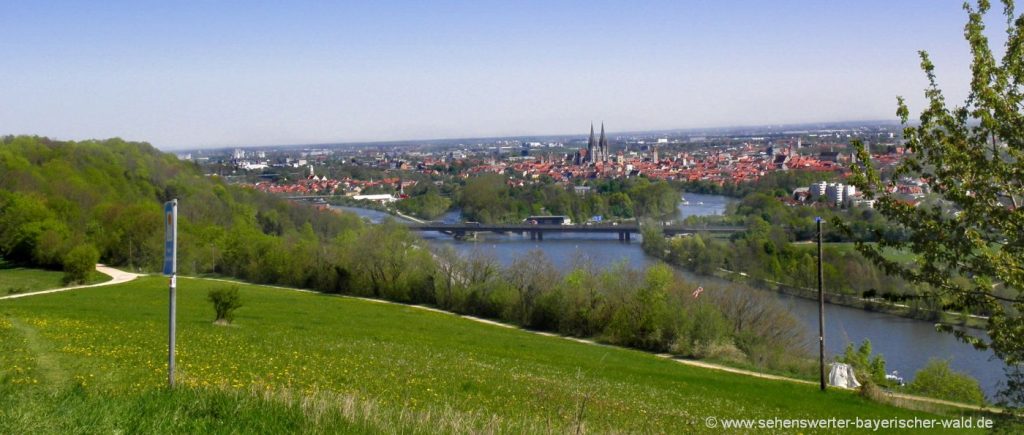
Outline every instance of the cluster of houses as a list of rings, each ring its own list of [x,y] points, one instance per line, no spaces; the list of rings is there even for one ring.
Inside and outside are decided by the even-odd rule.
[[[833,149],[808,154],[797,141],[795,146],[767,146],[749,143],[728,147],[710,148],[692,152],[659,152],[658,145],[652,145],[643,151],[620,150],[613,152],[606,148],[600,159],[580,158],[589,155],[590,149],[581,149],[574,153],[552,153],[499,158],[493,156],[471,161],[466,155],[437,158],[425,155],[421,161],[400,160],[388,156],[359,164],[436,175],[459,164],[457,176],[465,178],[484,173],[509,174],[509,185],[520,186],[547,180],[572,185],[576,180],[642,177],[661,180],[702,181],[721,185],[755,181],[773,171],[794,170],[845,173],[855,156],[840,145],[840,152]],[[266,181],[256,183],[253,187],[262,191],[293,196],[344,195],[361,199],[388,202],[403,198],[404,190],[417,182],[394,177],[375,180],[337,179],[316,175],[311,164],[307,178],[280,184]],[[874,200],[860,196],[853,185],[819,182],[793,191],[792,202],[796,203],[823,202],[835,207],[873,206]],[[895,189],[912,200],[924,194],[924,183],[919,180],[902,180]],[[882,168],[899,163],[903,150],[897,148],[895,152],[872,155],[873,161]],[[366,195],[370,188],[375,195]]]
[[[276,183],[268,181],[261,181],[254,184],[254,188],[264,192],[294,196],[331,196],[342,195],[360,199],[384,202],[392,202],[404,197],[404,190],[415,185],[416,180],[403,180],[397,177],[385,178],[377,180],[358,180],[347,177],[339,180],[316,175],[312,166],[309,166],[309,172],[306,178],[284,183]],[[376,187],[380,187],[388,191],[397,192],[397,196],[390,193],[368,194],[363,194],[364,191]]]
[[[720,149],[700,154],[681,152],[669,155],[659,153],[657,147],[646,153],[620,151],[605,161],[580,163],[574,155],[549,155],[487,162],[471,167],[465,175],[511,172],[514,176],[527,180],[547,177],[555,181],[569,182],[575,179],[626,178],[642,176],[653,179],[691,181],[706,181],[721,184],[755,181],[771,171],[794,169],[828,172],[844,171],[851,156],[840,152],[825,152],[818,155],[802,155],[795,152],[792,147],[779,150],[767,149],[753,144],[725,150]],[[585,149],[578,152],[585,155]]]

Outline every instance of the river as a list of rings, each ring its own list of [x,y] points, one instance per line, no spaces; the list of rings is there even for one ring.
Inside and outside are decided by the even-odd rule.
[[[964,372],[979,380],[983,389],[990,398],[997,392],[1005,377],[1002,364],[988,351],[979,351],[948,334],[937,332],[932,323],[834,305],[826,305],[825,318],[827,359],[842,353],[848,343],[858,344],[868,338],[871,342],[874,353],[883,355],[889,371],[897,370],[908,383],[914,374],[933,358],[950,359],[952,369]],[[569,269],[577,258],[585,258],[598,267],[624,261],[634,268],[646,267],[661,261],[645,254],[640,246],[639,237],[630,243],[618,241],[615,234],[545,234],[543,241],[535,241],[520,235],[483,233],[474,241],[456,241],[450,236],[430,231],[421,235],[433,246],[451,246],[461,254],[490,255],[506,266],[519,257],[535,251],[542,252],[561,269]],[[771,292],[806,326],[809,338],[816,341],[807,345],[815,350],[818,327],[818,302]],[[708,215],[723,214],[729,199],[723,196],[686,193],[687,202],[679,206],[679,220],[691,215]],[[699,285],[729,284],[726,280],[715,277],[699,276],[686,271],[680,271],[686,279]],[[378,211],[349,207],[333,207],[356,213],[377,223],[390,215]],[[446,213],[440,220],[455,223],[461,220],[458,211]]]

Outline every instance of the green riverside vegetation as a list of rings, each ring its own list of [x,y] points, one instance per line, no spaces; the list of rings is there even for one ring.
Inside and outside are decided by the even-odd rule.
[[[468,219],[486,223],[503,222],[519,222],[531,215],[567,215],[575,222],[584,222],[596,215],[614,219],[670,216],[676,213],[680,200],[679,192],[665,181],[652,181],[645,178],[594,180],[587,181],[588,193],[578,194],[562,185],[549,182],[530,184],[514,188],[509,185],[510,180],[508,176],[496,174],[486,174],[469,178],[457,193],[457,204]]]
[[[211,290],[231,288],[235,283],[179,278],[178,388],[166,389],[167,280],[160,277],[145,277],[126,284],[0,301],[0,433],[71,432],[87,428],[92,432],[306,432],[313,433],[368,432],[436,433],[477,431],[530,433],[549,432],[705,432],[705,417],[730,418],[932,418],[938,415],[886,406],[845,391],[818,392],[815,385],[761,379],[694,367],[642,352],[587,344],[479,322],[415,307],[238,284],[243,304],[230,327],[213,324],[215,313],[206,299]]]
[[[644,233],[643,246],[646,253],[702,275],[718,275],[750,282],[760,286],[804,297],[817,295],[816,246],[810,241],[816,233],[814,218],[820,216],[827,221],[838,220],[844,221],[851,232],[841,231],[827,224],[825,232],[823,275],[830,301],[853,307],[877,310],[918,319],[971,326],[984,326],[984,320],[945,312],[962,312],[948,295],[933,292],[927,285],[912,282],[888,273],[859,252],[849,237],[854,236],[864,243],[876,245],[882,240],[895,240],[905,237],[901,226],[889,224],[882,215],[869,208],[859,207],[847,209],[832,208],[819,204],[791,206],[783,202],[789,195],[777,187],[778,180],[747,183],[745,190],[751,192],[728,207],[724,216],[691,217],[686,220],[692,224],[724,224],[745,226],[746,230],[725,238],[702,234],[667,239],[652,226]],[[882,248],[883,257],[896,264],[913,267],[918,258],[910,249]],[[991,311],[978,307],[970,307],[965,313],[986,317]],[[1010,295],[1009,290],[997,289],[996,293]]]

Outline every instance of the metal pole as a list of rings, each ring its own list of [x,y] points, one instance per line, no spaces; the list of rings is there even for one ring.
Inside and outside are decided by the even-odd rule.
[[[175,381],[175,355],[176,333],[176,289],[177,225],[177,198],[164,204],[165,220],[165,241],[164,274],[170,277],[169,288],[169,329],[168,352],[168,386],[173,388]]]
[[[823,274],[822,251],[822,218],[816,217],[817,229],[817,258],[818,280],[819,319],[819,358],[820,388],[823,392],[826,388],[825,365],[825,343],[824,320],[824,305],[825,303],[823,289]]]
[[[176,331],[176,275],[172,275],[170,279],[169,294],[169,333],[168,356],[168,378],[169,386],[173,388],[175,381],[175,353]]]

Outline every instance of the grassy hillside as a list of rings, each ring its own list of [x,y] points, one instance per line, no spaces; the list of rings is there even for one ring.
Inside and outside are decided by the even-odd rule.
[[[63,272],[19,267],[10,264],[0,259],[0,297],[10,294],[24,293],[57,288],[65,286]],[[94,284],[110,280],[109,276],[93,271],[85,284]]]
[[[198,166],[161,152],[147,144],[117,140],[71,142],[31,136],[4,136],[0,138],[0,256],[12,264],[61,271],[72,249],[86,245],[97,250],[100,262],[133,270],[157,271],[161,265],[163,226],[162,202],[179,199],[179,270],[185,274],[218,273],[261,282],[278,282],[328,291],[346,290],[354,267],[343,259],[340,235],[353,239],[361,233],[362,225],[358,216],[322,212],[240,186],[229,185],[218,177],[206,177]]]
[[[77,431],[174,432],[247,432],[251,431],[360,432],[394,431],[417,432],[488,430],[521,432],[572,431],[580,421],[587,431],[666,432],[703,431],[705,417],[771,418],[828,417],[892,418],[930,415],[880,405],[842,391],[818,392],[813,386],[766,380],[686,366],[642,352],[585,344],[472,321],[413,307],[245,285],[240,286],[244,303],[233,326],[215,326],[206,294],[211,289],[231,284],[183,278],[179,282],[179,376],[181,387],[171,392],[165,389],[167,291],[165,278],[152,277],[125,284],[0,302],[0,432]]]

